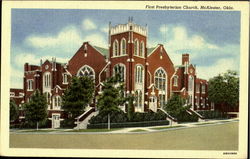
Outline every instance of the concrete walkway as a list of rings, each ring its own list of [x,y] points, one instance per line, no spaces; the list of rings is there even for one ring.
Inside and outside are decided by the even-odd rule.
[[[73,134],[77,134],[81,133],[94,134],[98,133],[105,134],[109,133],[113,134],[118,133],[118,134],[123,133],[145,133],[162,131],[180,129],[194,127],[204,126],[218,124],[222,124],[228,122],[232,122],[239,121],[239,119],[237,118],[232,118],[234,119],[215,120],[208,120],[197,122],[191,122],[176,124],[171,126],[171,125],[156,126],[148,127],[139,127],[127,128],[123,128],[116,130],[107,131],[93,132],[90,131],[86,132],[82,131],[76,132],[72,132],[73,129],[50,129],[52,128],[46,129],[39,129],[39,131],[37,132],[33,129],[12,129],[11,128],[10,133],[35,133],[35,134],[39,133],[45,134],[43,133],[50,134],[68,134],[66,133]]]

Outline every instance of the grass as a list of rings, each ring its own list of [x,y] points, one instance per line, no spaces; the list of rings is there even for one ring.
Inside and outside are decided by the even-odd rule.
[[[39,134],[34,133],[32,134],[16,133],[10,134],[10,148],[47,148],[70,149],[129,149],[136,150],[140,149],[145,150],[224,150],[238,150],[238,139],[239,135],[238,122],[231,122],[229,123],[219,124],[206,126],[202,127],[196,127],[181,129],[175,129],[171,131],[160,131],[152,133],[146,133],[140,134],[136,133],[118,134],[83,134],[85,133],[74,135],[76,134],[47,134],[49,133]]]
[[[66,132],[107,132],[119,130],[122,128],[111,128],[110,130],[108,129],[86,129],[72,130]]]
[[[168,129],[173,128],[184,127],[186,126],[169,126],[167,127],[162,127],[150,128],[151,129],[157,130]]]
[[[59,131],[57,130],[46,130],[48,129],[44,130],[39,130],[33,129],[35,130],[25,130],[20,132],[48,132]]]
[[[148,130],[143,129],[136,129],[134,130],[129,131],[132,132],[144,132]]]

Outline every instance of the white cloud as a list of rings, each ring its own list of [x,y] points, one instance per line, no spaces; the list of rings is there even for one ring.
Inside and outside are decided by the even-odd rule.
[[[92,34],[84,37],[84,41],[89,41],[91,44],[102,47],[107,48],[107,41],[106,41],[104,36],[102,34],[96,33],[94,34]]]
[[[165,25],[161,25],[163,26],[160,26],[159,30],[161,34],[165,35],[168,31],[168,27]]]
[[[104,28],[103,26],[100,30],[101,32],[108,33],[109,29],[106,25]]]
[[[82,28],[85,30],[95,30],[97,27],[95,23],[91,20],[89,19],[85,19],[82,23]]]
[[[14,58],[16,62],[17,66],[19,66],[23,67],[25,63],[33,64],[34,65],[39,65],[40,63],[41,58],[43,62],[48,59],[48,60],[52,60],[52,57],[56,57],[54,56],[48,56],[50,55],[44,56],[38,56],[34,54],[30,53],[21,53],[23,54],[19,54]],[[70,60],[71,59],[59,57],[57,55],[56,60],[57,62],[66,63],[67,63],[69,59]]]
[[[221,59],[219,60],[214,64],[210,66],[200,66],[196,67],[197,71],[198,78],[201,78],[209,80],[209,78],[211,78],[220,74],[220,73],[224,73],[228,70],[234,70],[239,67],[237,62],[238,61],[233,58],[229,58],[231,59]]]
[[[69,26],[64,28],[56,35],[32,35],[28,36],[25,40],[25,44],[32,47],[36,49],[40,52],[45,50],[49,50],[53,51],[53,54],[69,52],[75,51],[76,48],[80,46],[82,42],[82,37],[81,39],[80,34],[76,27],[72,26]]]
[[[12,65],[11,70],[11,80],[10,84],[11,88],[23,88],[23,78],[24,74],[23,70],[19,69],[15,69]]]

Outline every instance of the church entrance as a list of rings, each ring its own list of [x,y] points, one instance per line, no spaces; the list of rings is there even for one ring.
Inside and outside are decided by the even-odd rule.
[[[60,128],[60,118],[59,114],[53,114],[52,117],[52,128]]]
[[[151,96],[149,99],[149,109],[150,109],[155,112],[157,112],[157,97],[155,96]]]

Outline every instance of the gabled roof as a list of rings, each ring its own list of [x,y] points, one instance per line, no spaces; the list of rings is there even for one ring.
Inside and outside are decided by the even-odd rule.
[[[153,52],[158,46],[159,45],[156,46],[151,48],[147,48],[147,56],[150,56]]]
[[[109,50],[108,49],[96,46],[91,45],[96,49],[96,50],[102,54],[102,55],[107,57],[109,53]]]

